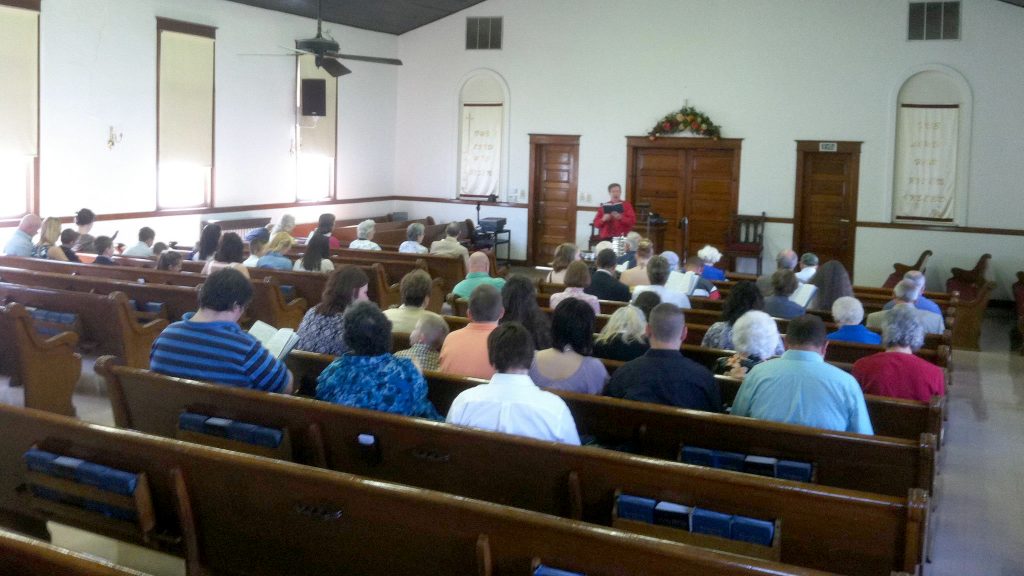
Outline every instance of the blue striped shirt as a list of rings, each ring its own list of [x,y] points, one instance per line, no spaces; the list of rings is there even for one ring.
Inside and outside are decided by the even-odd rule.
[[[186,320],[169,325],[155,340],[150,354],[150,369],[161,374],[240,387],[273,392],[281,392],[288,383],[288,372],[283,362],[276,359],[253,337],[231,322],[197,322]]]

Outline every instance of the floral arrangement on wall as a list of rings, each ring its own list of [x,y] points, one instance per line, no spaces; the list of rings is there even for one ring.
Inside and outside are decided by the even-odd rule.
[[[691,106],[686,105],[678,111],[667,114],[648,132],[649,139],[653,140],[660,136],[685,132],[718,140],[721,135],[721,127],[713,123],[711,119],[704,113]]]

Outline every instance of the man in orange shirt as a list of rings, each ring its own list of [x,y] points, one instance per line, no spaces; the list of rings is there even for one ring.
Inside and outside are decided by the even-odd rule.
[[[468,316],[471,322],[465,327],[450,333],[443,344],[440,354],[440,370],[446,373],[488,379],[496,372],[489,359],[487,345],[488,336],[498,325],[498,321],[504,314],[500,290],[490,284],[482,284],[473,289],[469,297]]]

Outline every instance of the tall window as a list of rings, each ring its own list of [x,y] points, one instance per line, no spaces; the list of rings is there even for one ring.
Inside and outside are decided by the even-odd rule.
[[[337,79],[315,65],[315,57],[310,54],[297,57],[296,114],[296,201],[322,200],[334,197],[337,136]]]
[[[14,218],[36,209],[38,164],[39,84],[39,0],[0,0],[0,80],[2,84],[0,100],[0,218]]]
[[[157,22],[158,40],[158,166],[157,209],[209,206],[213,204],[214,126],[215,28],[159,18]]]

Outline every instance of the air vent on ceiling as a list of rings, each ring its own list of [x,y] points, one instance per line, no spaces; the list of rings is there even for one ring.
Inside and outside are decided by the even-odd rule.
[[[910,2],[909,10],[908,40],[955,40],[960,38],[960,1],[952,2]]]
[[[502,17],[467,17],[466,38],[466,50],[501,49],[502,41]]]

